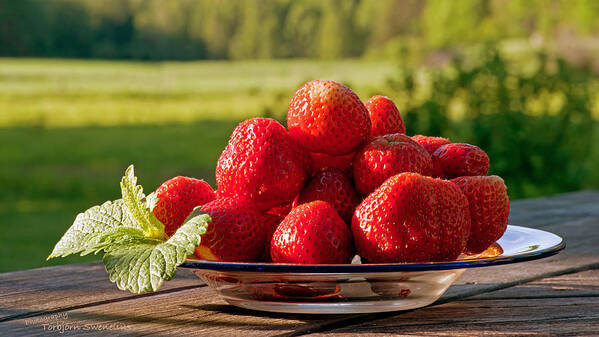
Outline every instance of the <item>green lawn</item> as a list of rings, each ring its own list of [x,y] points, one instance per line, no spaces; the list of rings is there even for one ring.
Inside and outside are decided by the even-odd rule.
[[[351,85],[365,100],[378,89],[396,68],[392,62],[372,62],[353,60],[331,61],[275,60],[271,61],[159,63],[95,61],[0,59],[0,126],[25,125],[44,125],[50,127],[62,127],[96,125],[162,124],[166,122],[188,122],[206,119],[235,120],[267,114],[282,115],[293,92],[304,82],[315,78],[332,79]]]
[[[135,163],[137,175],[147,191],[153,190],[163,181],[175,175],[187,175],[205,179],[214,186],[214,165],[237,121],[253,116],[265,115],[284,117],[289,98],[304,81],[315,78],[335,79],[351,85],[364,99],[374,93],[395,68],[392,63],[348,60],[336,62],[306,61],[284,61],[161,63],[55,60],[32,60],[0,59],[0,198],[0,272],[58,264],[86,261],[97,257],[74,257],[44,262],[54,244],[71,224],[77,213],[106,200],[120,198],[119,180],[128,164]]]
[[[175,175],[186,175],[205,179],[214,186],[214,165],[236,123],[228,121],[220,122],[207,121],[183,125],[86,127],[64,129],[60,128],[18,127],[0,129],[0,143],[6,145],[0,148],[0,156],[4,165],[0,166],[0,211],[2,230],[0,237],[0,272],[85,260],[74,258],[53,260],[47,263],[43,261],[55,243],[73,221],[76,214],[102,201],[120,198],[119,181],[126,167],[133,162],[136,166],[136,172],[147,191],[152,191],[163,181]]]

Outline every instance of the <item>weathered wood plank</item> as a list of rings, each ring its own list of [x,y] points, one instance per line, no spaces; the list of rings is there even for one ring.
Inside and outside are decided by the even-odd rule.
[[[11,336],[27,336],[47,333],[48,325],[44,331],[44,323],[56,326],[82,329],[86,326],[110,329],[110,331],[88,331],[90,335],[130,334],[134,335],[153,334],[168,336],[189,335],[230,335],[265,336],[287,334],[291,335],[320,329],[328,326],[349,325],[361,319],[375,319],[382,315],[354,315],[350,316],[274,314],[250,311],[229,306],[214,296],[208,288],[203,287],[168,294],[71,310],[53,319],[49,315],[1,323],[0,331]],[[502,325],[513,324],[520,326],[530,319],[538,327],[546,323],[547,319],[564,320],[568,328],[578,328],[577,324],[590,324],[599,317],[599,269],[576,274],[541,280],[507,289],[499,292],[483,295],[491,298],[481,298],[439,305],[401,314],[383,314],[392,317],[367,323],[357,328],[350,326],[339,332],[379,332],[383,334],[402,332],[409,333],[432,331],[441,334],[451,330],[455,323],[459,334],[477,334],[486,333],[487,324],[496,323]],[[565,287],[584,287],[584,293],[563,293],[563,297],[555,297],[553,288],[555,284]],[[535,288],[535,300],[516,298],[531,288]],[[445,324],[445,329],[428,330],[428,325]],[[534,312],[536,316],[532,317],[526,310]],[[377,331],[382,326],[389,330]],[[502,326],[495,331],[502,331]],[[576,320],[571,317],[581,318]]]
[[[559,234],[566,239],[567,248],[559,254],[549,258],[517,264],[471,269],[466,271],[447,292],[440,301],[449,301],[512,286],[521,283],[561,274],[595,268],[599,268],[599,254],[596,247],[599,247],[599,231],[595,230],[599,225],[599,217],[591,217],[564,223],[550,225],[543,229]]]
[[[526,299],[549,298],[558,297],[562,298],[571,297],[597,297],[599,302],[599,269],[594,269],[586,271],[554,277],[546,278],[534,281],[516,286],[475,296],[465,299],[466,300],[499,299]]]
[[[534,303],[520,300],[501,300],[476,302],[472,301],[466,304],[462,302],[449,303],[442,306],[432,307],[425,311],[420,310],[388,319],[383,322],[376,321],[368,324],[347,327],[342,329],[316,334],[309,336],[387,336],[391,335],[440,336],[515,336],[531,335],[552,336],[556,335],[579,336],[596,336],[599,326],[596,299],[583,298],[569,299],[541,299]],[[548,307],[539,315],[533,315],[542,306]]]
[[[96,324],[114,327],[112,331],[94,331],[99,335],[131,333],[135,335],[154,334],[167,336],[198,335],[220,336],[227,335],[265,336],[294,331],[296,326],[312,322],[329,321],[332,316],[308,316],[264,313],[241,309],[230,306],[215,296],[210,289],[204,287],[171,293],[166,296],[156,296],[83,308],[66,312],[65,316],[55,323],[79,327]],[[0,323],[0,331],[9,336],[32,336],[43,333],[43,323],[27,324],[35,321],[22,319]],[[45,319],[43,315],[35,320]]]
[[[122,300],[134,298],[141,296],[151,296],[155,294],[136,295],[118,290],[116,286],[108,280],[108,276],[102,264],[98,262],[77,264],[56,267],[50,267],[0,274],[0,322],[11,318],[32,315],[43,312],[53,311],[97,303],[103,303],[107,301]],[[205,285],[194,274],[187,270],[181,269],[173,280],[166,283],[160,292],[169,292],[190,287],[196,287]]]
[[[400,334],[430,336],[443,336],[448,335],[471,336],[526,335],[530,334],[553,335],[595,335],[599,329],[599,269],[585,272],[540,280],[496,292],[489,293],[466,300],[448,303],[407,312],[361,324],[345,327],[313,335],[334,336],[362,334],[368,336],[378,336],[394,334]],[[556,295],[556,284],[562,289],[569,289],[570,293],[560,290],[561,297]]]
[[[584,191],[580,192],[568,193],[550,197],[539,198],[520,200],[512,202],[511,206],[509,222],[514,225],[518,225],[537,228],[542,228],[548,225],[561,223],[588,217],[599,217],[599,193],[596,191]]]
[[[225,334],[243,331],[246,335],[264,335],[272,333],[278,334],[282,333],[293,334],[352,324],[358,321],[366,321],[378,319],[382,315],[357,315],[333,317],[327,316],[278,315],[247,311],[229,306],[214,296],[211,290],[204,288],[187,290],[169,294],[167,300],[165,295],[131,299],[117,303],[98,305],[69,311],[70,324],[81,326],[98,323],[123,325],[129,333],[141,334],[157,331],[166,335],[171,333],[176,335],[190,329],[209,334]],[[534,261],[518,264],[485,268],[469,271],[469,275],[461,280],[461,285],[455,286],[441,299],[441,303],[514,285],[530,279],[540,278],[551,273],[566,272],[575,268],[590,268],[597,260],[580,259],[580,252],[586,252],[587,244],[575,245],[561,256],[557,255],[549,259]],[[565,228],[573,228],[567,231],[572,240],[583,240],[593,233],[587,234],[586,226],[595,224],[596,218],[591,221],[579,221],[559,225]],[[26,325],[27,320],[8,322],[9,335],[29,335],[41,327]],[[383,314],[383,316],[392,316],[396,314]],[[238,322],[239,326],[229,323]],[[202,322],[198,328],[196,322]],[[272,331],[267,328],[270,324]],[[154,310],[159,307],[159,311]]]
[[[102,266],[98,264],[83,264],[0,274],[0,322],[0,335],[28,335],[45,333],[41,326],[27,323],[22,317],[40,315],[64,311],[68,316],[67,323],[79,326],[86,324],[100,324],[105,327],[118,323],[117,329],[111,332],[137,335],[155,332],[159,334],[184,334],[253,335],[300,334],[311,331],[320,331],[379,319],[382,315],[317,316],[262,313],[235,308],[218,299],[210,289],[197,287],[201,282],[187,270],[180,270],[177,279],[167,283],[160,293],[140,297],[119,291],[108,280]],[[441,303],[512,286],[539,278],[598,267],[599,260],[596,248],[599,244],[599,235],[595,229],[599,223],[599,192],[581,192],[558,197],[514,202],[512,206],[512,223],[545,229],[565,236],[568,246],[566,251],[552,258],[513,265],[484,268],[467,271],[442,299]],[[106,335],[106,331],[90,331],[99,334]],[[394,316],[398,314],[384,314]]]

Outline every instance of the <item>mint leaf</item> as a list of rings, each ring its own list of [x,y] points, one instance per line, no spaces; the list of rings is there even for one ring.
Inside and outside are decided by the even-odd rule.
[[[109,201],[99,206],[95,206],[82,213],[78,214],[74,222],[55,246],[48,259],[56,257],[64,257],[72,254],[81,253],[84,255],[90,252],[90,248],[95,246],[94,237],[111,229],[121,227],[133,228],[138,230],[143,233],[142,229],[125,206],[123,200],[120,199],[115,201]]]
[[[134,169],[132,164],[126,171],[121,183],[122,199],[111,201],[91,208],[77,216],[73,224],[58,242],[48,258],[62,257],[77,253],[84,255],[104,251],[103,261],[111,281],[116,283],[120,289],[138,293],[157,290],[165,280],[170,280],[175,275],[177,267],[190,255],[200,243],[201,235],[205,233],[211,218],[198,207],[194,210],[172,237],[165,242],[166,237],[163,224],[153,215],[152,210],[158,201],[154,193],[146,197],[134,174]]]
[[[122,227],[116,228],[109,229],[101,233],[91,236],[88,241],[86,248],[80,255],[86,255],[92,253],[96,254],[101,251],[109,251],[116,246],[143,244],[151,244],[155,245],[164,242],[160,240],[146,237],[143,231],[137,228]]]
[[[134,166],[130,165],[127,169],[124,176],[121,181],[120,186],[121,186],[122,198],[133,217],[139,224],[144,233],[148,237],[159,239],[163,239],[167,236],[164,231],[164,225],[155,217],[150,208],[154,206],[156,201],[154,196],[150,202],[147,202],[142,186],[137,184],[137,178],[134,174]]]
[[[146,207],[151,213],[160,199],[157,197],[155,192],[153,192],[146,196]]]
[[[195,216],[189,218],[175,233],[168,241],[159,243],[139,240],[141,241],[133,243],[116,240],[103,249],[106,251],[103,260],[111,281],[116,283],[119,289],[139,293],[157,290],[165,280],[170,280],[175,275],[177,266],[184,262],[186,258],[194,252],[196,246],[200,244],[202,234],[204,234],[208,225],[211,220],[208,214],[197,212]],[[111,234],[106,240],[112,240]]]

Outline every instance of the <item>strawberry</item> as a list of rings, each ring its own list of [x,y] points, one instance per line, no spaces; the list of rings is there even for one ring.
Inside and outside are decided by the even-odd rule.
[[[463,250],[467,240],[470,226],[469,212],[467,199],[457,186],[451,182],[406,172],[391,177],[372,193],[357,207],[353,217],[351,227],[357,251],[361,257],[372,263],[425,262],[456,259]]]
[[[280,216],[275,214],[268,213],[263,216],[262,220],[265,229],[266,239],[266,244],[264,245],[264,249],[259,261],[271,261],[270,254],[270,244],[273,235],[278,226],[284,218]]]
[[[435,189],[436,210],[437,210],[436,218],[439,225],[439,233],[440,239],[439,254],[435,259],[439,261],[456,259],[465,248],[468,240],[471,228],[471,220],[470,211],[467,198],[457,185],[448,180],[425,177],[425,179],[433,182]]]
[[[273,262],[278,263],[313,264],[334,264],[349,263],[353,255],[352,240],[350,230],[331,205],[323,201],[317,200],[294,208],[284,220],[279,224],[272,238],[270,252]]]
[[[313,171],[317,172],[325,168],[330,168],[328,167],[337,168],[345,173],[352,174],[352,163],[355,153],[351,153],[344,155],[337,156],[333,156],[321,153],[316,153],[312,152],[314,153],[310,153],[312,163]]]
[[[331,155],[341,155],[350,153],[367,140],[370,134],[371,124],[367,109],[357,96],[352,90],[341,84],[333,81],[315,80],[306,83],[297,90],[290,102],[287,117],[287,124],[289,131],[289,136],[301,146],[310,152],[324,153]]]
[[[420,135],[416,135],[409,137],[413,140],[422,146],[426,149],[428,153],[432,155],[439,147],[451,143],[449,139],[441,137],[437,137]]]
[[[461,189],[468,199],[469,203],[472,225],[470,234],[466,249],[468,253],[476,254],[485,250],[503,235],[507,227],[509,212],[509,198],[507,194],[507,188],[504,183],[503,179],[497,176],[463,176],[451,180]]]
[[[409,137],[403,134],[391,134],[382,136],[375,137],[368,143],[358,150],[353,162],[353,171],[357,191],[364,196],[368,195],[388,178],[396,174],[403,172],[417,172],[428,176],[432,167],[432,163],[431,158],[424,148],[415,142]]]
[[[295,201],[295,198],[294,201],[282,206],[273,207],[265,213],[275,215],[281,218],[281,219],[287,216],[287,215],[291,210]]]
[[[366,107],[369,113],[372,126],[371,131],[371,137],[384,135],[388,134],[399,133],[405,134],[406,130],[403,120],[399,111],[391,99],[387,97],[379,95],[377,95],[370,98],[365,104]]]
[[[286,205],[274,207],[267,211],[263,219],[266,229],[266,245],[262,256],[259,261],[264,261],[271,262],[270,253],[270,244],[273,235],[276,229],[282,220],[288,215],[297,200],[297,196],[293,202]]]
[[[290,203],[300,192],[308,176],[307,158],[308,154],[302,155],[299,147],[289,139],[288,134],[284,127],[273,119],[263,118],[253,118],[240,123],[233,132],[227,146],[222,153],[218,160],[216,170],[216,178],[219,197],[233,197],[247,199],[256,205],[259,209],[264,211],[273,207]]]
[[[410,138],[418,143],[426,149],[428,153],[432,156],[435,151],[441,146],[451,143],[449,139],[440,137],[436,137],[420,135],[415,135]],[[432,158],[432,167],[431,176],[436,177],[444,177],[444,174],[439,163],[434,156]]]
[[[300,194],[297,200],[297,205],[306,203],[317,200],[321,200],[329,203],[338,213],[345,222],[349,224],[353,213],[356,206],[360,203],[360,199],[357,194],[349,177],[339,170],[335,168],[328,168],[318,172],[309,182]]]
[[[206,231],[202,236],[201,244],[195,249],[195,255],[201,259],[219,261],[255,262],[260,258],[265,249],[267,234],[267,227],[264,222],[264,215],[255,210],[255,206],[241,199],[225,198],[219,198],[202,206],[201,210],[210,214],[212,219]]]
[[[440,147],[432,154],[433,161],[436,161],[443,172],[445,178],[449,179],[461,176],[469,176],[486,175],[489,168],[489,159],[486,153],[478,147],[474,145],[462,143],[450,143]]]
[[[173,235],[177,229],[181,226],[187,217],[196,206],[200,206],[215,199],[215,193],[208,183],[202,180],[181,176],[177,176],[162,183],[156,191],[156,196],[159,199],[152,211],[156,217],[164,224],[166,234],[169,236]]]
[[[303,167],[308,177],[312,176],[313,173],[317,171],[314,167],[313,160],[311,154],[299,145],[299,144],[289,137],[289,132],[287,138],[289,142],[289,146],[292,154],[301,167]]]

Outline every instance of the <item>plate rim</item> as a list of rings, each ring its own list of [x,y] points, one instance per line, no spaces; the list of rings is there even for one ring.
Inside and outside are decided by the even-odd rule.
[[[554,236],[559,239],[558,244],[540,249],[513,255],[467,260],[440,262],[410,263],[353,264],[304,264],[283,264],[263,262],[259,263],[239,262],[227,262],[187,259],[180,267],[190,269],[221,271],[275,273],[315,273],[320,274],[398,272],[421,271],[433,271],[482,267],[524,262],[548,257],[556,254],[565,249],[565,240],[559,235],[540,229],[514,225],[507,225],[512,228],[537,231]]]

